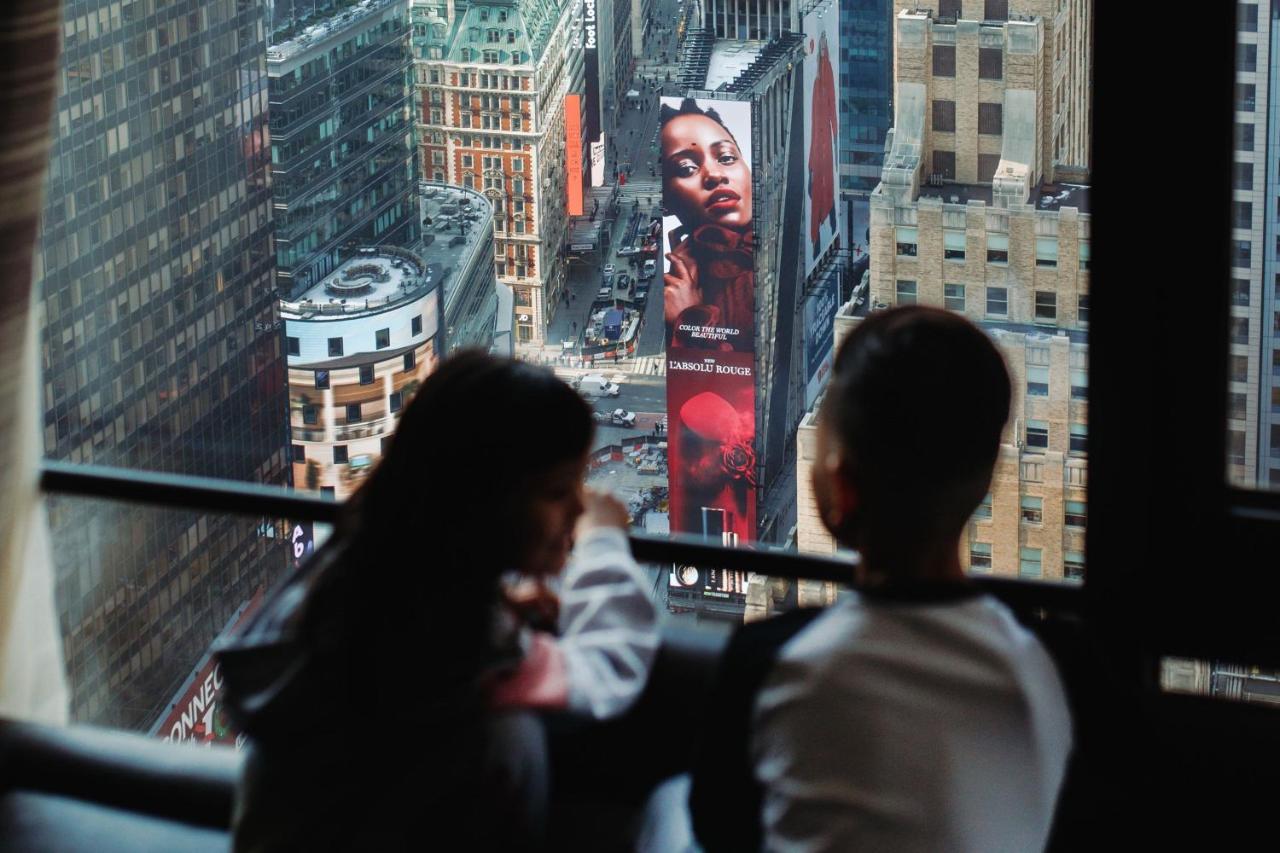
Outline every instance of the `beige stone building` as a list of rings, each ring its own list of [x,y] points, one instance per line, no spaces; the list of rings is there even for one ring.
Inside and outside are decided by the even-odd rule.
[[[871,197],[870,301],[872,310],[906,304],[929,304],[962,313],[992,334],[1006,356],[1016,392],[989,500],[975,514],[962,549],[962,561],[972,571],[1055,581],[1083,578],[1086,523],[1087,361],[1090,237],[1088,170],[1088,3],[1046,1],[1035,3],[924,3],[895,17],[895,127],[890,131],[882,182]],[[812,413],[800,433],[797,542],[802,550],[831,553],[832,546],[808,494],[813,432]],[[837,320],[837,337],[857,319],[850,303]]]

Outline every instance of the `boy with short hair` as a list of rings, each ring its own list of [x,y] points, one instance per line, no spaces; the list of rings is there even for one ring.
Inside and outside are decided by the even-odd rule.
[[[698,840],[709,850],[1031,851],[1045,847],[1071,744],[1071,720],[1059,677],[1045,650],[1004,605],[966,580],[958,554],[968,520],[988,491],[1010,405],[1010,383],[1003,359],[986,335],[955,313],[915,306],[873,314],[859,325],[840,349],[820,416],[813,486],[824,523],[843,546],[861,554],[853,573],[857,591],[824,611],[799,611],[742,628],[727,651],[711,716],[719,726],[695,773],[691,803]]]

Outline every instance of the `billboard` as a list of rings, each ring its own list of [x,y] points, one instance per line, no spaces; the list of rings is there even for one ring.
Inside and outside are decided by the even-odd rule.
[[[832,366],[834,341],[834,321],[839,305],[839,282],[838,269],[833,266],[824,280],[820,282],[808,296],[804,305],[804,333],[806,390],[805,395],[805,409],[812,408],[824,386]]]
[[[755,306],[753,215],[752,104],[748,101],[663,97],[660,102],[660,153],[663,183],[662,260],[667,367],[668,454],[671,531],[694,534],[730,546],[753,541],[756,535]],[[723,590],[745,584],[745,577],[716,578],[715,586]]]
[[[570,93],[565,96],[565,134],[567,211],[570,216],[582,216],[584,211],[583,203],[581,113],[581,95]]]
[[[839,5],[835,0],[812,9],[803,19],[802,28],[805,38],[805,56],[803,62],[803,90],[805,94],[804,150],[807,154],[806,203],[804,209],[804,274],[807,278],[830,245],[840,234],[840,207],[838,203],[838,111],[836,70],[839,54]]]

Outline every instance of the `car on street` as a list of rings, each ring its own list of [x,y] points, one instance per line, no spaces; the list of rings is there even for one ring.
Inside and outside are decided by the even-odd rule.
[[[630,257],[639,254],[639,248],[633,245],[627,245],[620,248],[617,253],[619,257]]]
[[[642,303],[648,300],[647,299],[649,294],[649,287],[647,283],[642,283],[637,288],[635,294],[635,300]]]
[[[645,280],[651,279],[655,276],[656,270],[656,261],[653,259],[646,259],[644,263],[643,268],[640,274],[640,279]]]
[[[636,419],[636,413],[622,408],[618,408],[608,415],[611,424],[616,426],[629,427],[634,427]]]
[[[580,378],[574,383],[574,387],[582,394],[595,397],[605,396],[612,397],[619,397],[621,390],[617,383],[610,381],[600,374],[590,374]]]
[[[603,277],[607,280],[614,275],[616,268],[613,263],[608,263],[603,267],[602,272]]]
[[[596,296],[596,300],[605,300],[613,298],[613,289],[611,285],[605,285],[598,289]]]

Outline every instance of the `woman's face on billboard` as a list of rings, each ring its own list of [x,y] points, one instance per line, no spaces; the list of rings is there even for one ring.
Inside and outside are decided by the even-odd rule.
[[[728,131],[714,120],[703,115],[687,114],[671,118],[662,128],[661,142],[664,167],[664,202],[688,229],[712,223],[740,230],[749,226],[752,218],[752,194],[750,169]]]

